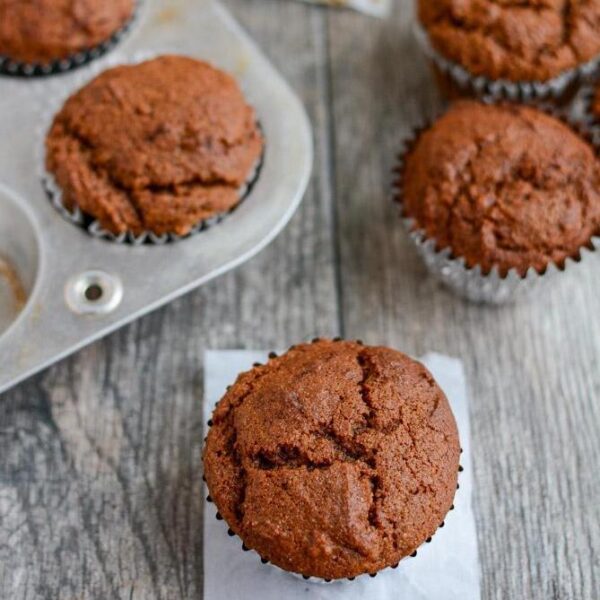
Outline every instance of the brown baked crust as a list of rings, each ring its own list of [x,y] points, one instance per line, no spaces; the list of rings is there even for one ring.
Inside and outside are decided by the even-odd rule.
[[[419,0],[418,7],[420,20],[427,32],[433,46],[442,56],[462,66],[473,75],[486,77],[493,80],[506,79],[513,81],[546,81],[566,71],[591,60],[600,54],[600,0]]]
[[[55,118],[46,141],[48,171],[53,174],[63,193],[63,201],[69,209],[78,206],[85,213],[97,219],[104,228],[114,233],[151,231],[159,235],[169,233],[184,235],[199,222],[232,209],[240,200],[240,187],[248,180],[261,155],[263,144],[254,111],[246,102],[238,85],[232,77],[204,62],[181,56],[163,56],[132,66],[121,66],[106,71],[69,98]]]
[[[203,454],[205,477],[211,496],[224,519],[246,545],[281,568],[304,575],[335,579],[376,572],[397,563],[433,535],[453,503],[456,488],[460,449],[456,425],[446,397],[426,369],[400,352],[382,347],[367,347],[358,343],[326,340],[297,346],[284,355],[239,376],[216,407]]]
[[[470,268],[479,264],[485,274],[495,266],[503,276],[513,268],[523,277],[531,266],[541,274],[551,262],[562,267],[567,257],[574,257],[600,232],[600,165],[591,146],[561,121],[537,109],[515,105],[488,105],[472,101],[462,101],[453,105],[449,111],[420,136],[406,157],[403,176],[403,213],[415,220],[415,227],[425,231],[427,237],[436,240],[438,249],[450,248],[455,257],[463,257]]]
[[[0,54],[8,57],[13,60],[28,64],[46,64],[69,57],[82,51],[94,48],[109,39],[131,19],[135,6],[134,0],[0,0]]]

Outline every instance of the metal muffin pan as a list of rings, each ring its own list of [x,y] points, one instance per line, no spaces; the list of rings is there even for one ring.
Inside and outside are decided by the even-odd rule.
[[[288,222],[304,195],[312,167],[313,151],[310,123],[300,101],[244,31],[216,0],[145,0],[137,21],[121,44],[107,56],[68,74],[33,80],[0,77],[0,392],[104,335],[241,264],[267,245]],[[266,149],[259,177],[247,198],[225,220],[187,239],[164,245],[130,245],[97,239],[64,218],[47,199],[36,164],[40,151],[40,121],[47,99],[77,86],[81,74],[104,63],[129,62],[137,53],[155,53],[167,50],[207,60],[235,76],[255,109],[266,137]]]

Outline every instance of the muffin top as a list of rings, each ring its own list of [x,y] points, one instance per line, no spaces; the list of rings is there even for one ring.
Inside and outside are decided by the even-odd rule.
[[[600,165],[591,146],[562,122],[537,109],[515,105],[488,105],[472,101],[462,101],[453,105],[449,111],[420,136],[406,157],[402,179],[403,192],[402,199],[404,215],[415,220],[415,228],[423,230],[428,238],[436,240],[438,249],[450,248],[454,257],[463,257],[470,268],[479,264],[485,274],[496,266],[502,276],[514,268],[523,277],[530,267],[542,273],[551,261],[561,267],[567,257],[575,257],[583,246],[589,245],[592,237],[600,232]]]
[[[0,0],[0,54],[8,57],[13,60],[29,64],[45,64],[71,56],[77,53],[97,46],[108,39],[126,24],[133,15],[135,4],[135,0],[30,0],[24,1]]]
[[[400,352],[382,347],[366,347],[359,343],[323,340],[294,347],[284,355],[239,376],[215,408],[203,455],[205,477],[211,496],[224,519],[246,545],[277,566],[303,575],[334,579],[374,572],[395,564],[434,534],[452,504],[457,482],[460,449],[456,425],[446,397],[425,368]]]
[[[588,61],[600,54],[600,0],[581,0],[574,2],[567,0],[419,0],[418,7],[420,20],[427,32],[433,46],[441,55],[462,66],[473,75],[486,77],[493,80],[506,79],[513,81],[546,81],[565,71]]]
[[[107,70],[69,98],[55,118],[47,138],[47,168],[54,176],[63,193],[63,200],[68,207],[79,206],[83,212],[98,219],[104,228],[114,233],[151,231],[157,234],[172,233],[183,235],[202,220],[230,209],[240,201],[240,188],[252,173],[261,155],[263,144],[254,111],[246,102],[238,85],[232,77],[204,62],[181,56],[162,56],[133,66],[121,66]]]

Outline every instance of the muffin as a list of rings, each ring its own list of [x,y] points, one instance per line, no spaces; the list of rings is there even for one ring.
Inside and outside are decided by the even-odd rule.
[[[401,203],[403,216],[410,220],[411,228],[435,245],[435,253],[448,250],[452,258],[460,258],[467,270],[477,268],[483,278],[493,270],[503,279],[511,272],[524,279],[530,269],[542,275],[551,264],[563,269],[568,258],[578,258],[582,247],[593,248],[592,238],[600,233],[600,164],[591,145],[563,122],[537,109],[520,105],[492,105],[465,100],[456,103],[430,127],[421,133],[404,156],[398,199]]]
[[[185,235],[205,220],[229,211],[240,202],[244,185],[253,174],[262,153],[263,142],[254,111],[246,102],[238,85],[232,77],[204,62],[183,56],[162,56],[136,65],[119,66],[105,71],[68,99],[54,119],[46,139],[46,167],[62,193],[61,203],[70,211],[77,207],[85,215],[96,220],[104,230],[116,234],[128,233],[137,236],[143,233]]]
[[[205,480],[220,515],[248,548],[254,549],[263,559],[289,572],[329,580],[374,574],[414,553],[418,546],[431,538],[451,508],[457,485],[460,449],[456,425],[446,397],[424,366],[397,351],[382,347],[367,347],[358,342],[317,340],[311,344],[302,344],[239,376],[215,408],[203,454]]]
[[[77,54],[93,49],[109,39],[126,25],[133,15],[135,7],[135,0],[105,0],[101,2],[94,0],[27,0],[29,1],[0,0],[0,55],[18,63],[32,65],[45,65],[70,58]]]
[[[495,87],[476,85],[474,79],[479,78],[489,83],[505,81],[504,92],[526,96],[564,95],[600,56],[600,0],[589,0],[585,2],[569,2],[565,0],[509,2],[498,2],[494,0],[436,0],[418,0],[418,15],[428,43],[433,50],[435,64],[457,91],[490,93]],[[537,85],[519,87],[526,82]]]

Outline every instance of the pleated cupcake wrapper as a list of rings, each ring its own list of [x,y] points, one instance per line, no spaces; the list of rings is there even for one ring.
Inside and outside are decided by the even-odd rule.
[[[260,159],[253,169],[247,183],[238,192],[240,199],[236,205],[228,211],[217,214],[201,221],[191,228],[187,234],[181,235],[170,233],[159,235],[151,231],[145,231],[138,235],[128,232],[116,234],[103,228],[99,221],[88,216],[77,206],[72,211],[64,204],[62,191],[51,174],[44,170],[41,176],[42,184],[52,204],[66,220],[83,229],[92,237],[117,243],[132,245],[136,246],[146,244],[162,245],[187,239],[219,223],[238,208],[247,197],[258,178],[262,163]]]
[[[138,0],[131,17],[123,26],[106,40],[94,47],[71,55],[62,59],[54,60],[47,63],[28,63],[16,60],[4,55],[0,55],[0,75],[27,78],[41,78],[68,72],[85,65],[99,58],[114,48],[134,25],[138,21],[144,0]]]
[[[510,269],[504,276],[495,265],[489,272],[484,272],[479,265],[472,267],[468,266],[463,257],[455,257],[449,247],[440,249],[435,238],[429,238],[424,230],[420,229],[414,219],[405,212],[403,204],[403,182],[406,157],[415,145],[420,135],[431,126],[434,120],[414,129],[412,134],[403,144],[396,165],[392,187],[392,199],[400,205],[401,219],[410,239],[421,257],[429,273],[460,296],[473,302],[499,305],[515,301],[531,294],[554,279],[571,264],[580,263],[586,254],[594,253],[600,246],[600,236],[592,237],[588,246],[582,246],[575,255],[566,259],[563,266],[551,262],[543,273],[538,273],[532,266],[523,277],[516,269]],[[584,125],[570,120],[563,111],[548,105],[544,107],[544,111],[558,118],[583,137],[589,141],[590,133]],[[485,102],[493,103],[492,99],[486,97]],[[599,146],[593,145],[597,151]]]
[[[553,78],[546,81],[525,81],[515,82],[504,79],[493,80],[483,76],[475,76],[460,65],[444,57],[433,48],[427,33],[420,24],[416,23],[413,30],[415,36],[426,55],[443,75],[447,76],[464,93],[480,97],[485,96],[498,100],[520,101],[525,103],[549,100],[559,100],[564,97],[571,86],[584,83],[600,69],[600,55],[589,61],[574,68],[568,70]]]
[[[264,152],[250,171],[247,182],[238,189],[239,202],[229,210],[199,221],[186,235],[170,233],[159,235],[151,231],[145,231],[137,235],[130,232],[116,234],[105,229],[98,220],[85,213],[77,206],[70,208],[65,205],[62,191],[52,174],[47,171],[45,161],[46,157],[45,146],[46,137],[56,115],[70,95],[106,70],[121,65],[132,65],[151,59],[163,54],[173,53],[172,49],[162,49],[158,51],[144,51],[136,53],[131,57],[113,56],[99,64],[93,65],[65,90],[63,86],[58,87],[49,99],[45,94],[39,101],[42,107],[39,111],[41,116],[36,148],[38,176],[51,203],[66,220],[84,230],[92,237],[116,243],[138,246],[144,244],[162,245],[187,239],[219,223],[238,208],[250,193],[260,174],[264,157]]]
[[[274,568],[283,573],[307,583],[322,585],[326,585],[338,583],[349,584],[359,578],[375,578],[379,572],[388,569],[396,569],[402,560],[416,557],[419,549],[424,545],[432,542],[437,530],[428,538],[411,554],[404,557],[397,563],[374,573],[364,573],[351,578],[331,579],[324,579],[319,577],[304,575],[286,570],[270,562],[268,559],[264,558],[253,549],[247,547],[243,541],[227,524],[229,537],[238,537],[241,543],[241,547],[244,552],[252,551],[256,555],[263,565],[270,568]],[[438,530],[444,526],[450,512],[454,510],[454,504],[452,504],[444,519],[438,527]],[[460,486],[460,474],[463,470],[463,467],[459,465],[456,491]],[[220,521],[224,521],[224,517],[219,513],[217,507],[216,519]],[[269,360],[278,356],[276,352],[269,352]],[[337,337],[332,340],[335,342],[344,341],[342,337]],[[213,426],[212,419],[207,422],[208,429]],[[206,498],[207,502],[214,502],[209,494]],[[311,343],[319,342],[321,338],[314,338]],[[357,343],[362,345],[362,340],[353,340]],[[287,351],[291,350],[296,346],[291,346]],[[206,486],[206,481],[203,475],[203,480]],[[255,367],[260,365],[258,362]],[[460,454],[463,452],[461,447]]]

